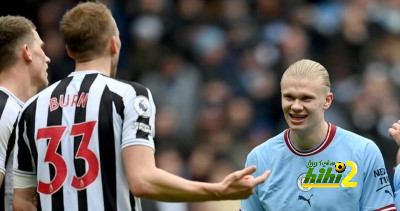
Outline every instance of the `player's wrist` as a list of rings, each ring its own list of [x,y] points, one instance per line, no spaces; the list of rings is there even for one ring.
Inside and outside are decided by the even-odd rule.
[[[222,182],[218,183],[205,183],[204,189],[205,189],[207,195],[209,195],[212,200],[223,200],[223,194],[225,189],[226,189],[222,183]]]

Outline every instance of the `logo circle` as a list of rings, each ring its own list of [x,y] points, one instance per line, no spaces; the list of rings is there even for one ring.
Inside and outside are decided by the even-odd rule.
[[[304,183],[305,178],[307,173],[303,173],[298,177],[297,181],[297,185],[300,190],[304,192],[310,191],[313,188],[311,187],[302,187],[302,186]]]
[[[143,96],[137,96],[134,101],[134,107],[139,116],[146,118],[150,117],[151,113],[151,106],[149,101],[147,97]]]
[[[346,167],[346,165],[342,162],[338,162],[335,164],[335,168],[336,172],[341,173],[345,171]]]

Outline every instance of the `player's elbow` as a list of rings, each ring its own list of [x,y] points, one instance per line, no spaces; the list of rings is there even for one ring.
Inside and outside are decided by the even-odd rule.
[[[129,186],[131,193],[137,197],[145,198],[149,198],[151,195],[150,191],[151,189],[150,185],[144,180],[140,179],[138,179],[129,183]]]
[[[149,169],[137,168],[139,169],[135,169],[135,171],[128,172],[127,177],[128,182],[131,193],[137,197],[142,197],[147,198],[151,195],[151,191],[155,189],[155,187],[153,187],[154,179],[153,172]]]

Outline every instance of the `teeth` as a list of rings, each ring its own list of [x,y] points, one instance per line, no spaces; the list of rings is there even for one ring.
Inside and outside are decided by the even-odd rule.
[[[305,116],[297,116],[291,115],[292,118],[305,118]]]

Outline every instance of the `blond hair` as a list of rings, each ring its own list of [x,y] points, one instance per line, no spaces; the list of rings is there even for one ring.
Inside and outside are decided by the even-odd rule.
[[[302,59],[290,65],[284,73],[281,79],[281,86],[283,80],[289,78],[291,79],[296,78],[305,78],[314,80],[318,78],[322,78],[322,83],[326,88],[327,93],[331,92],[330,91],[331,86],[329,74],[325,67],[320,64],[320,63],[307,59]]]
[[[31,31],[36,29],[35,25],[28,19],[24,17],[20,16],[14,16],[9,15],[5,16],[1,16],[0,19],[0,72],[9,67],[15,64],[17,60],[17,55],[16,51],[17,47],[27,44],[29,45],[33,43],[34,37],[34,33]]]
[[[105,4],[98,2],[80,2],[79,4],[67,12],[63,17],[60,23],[60,28],[61,34],[69,50],[74,54],[74,58],[79,62],[84,62],[89,61],[103,54],[108,44],[109,37],[115,34],[116,27],[110,9]]]

